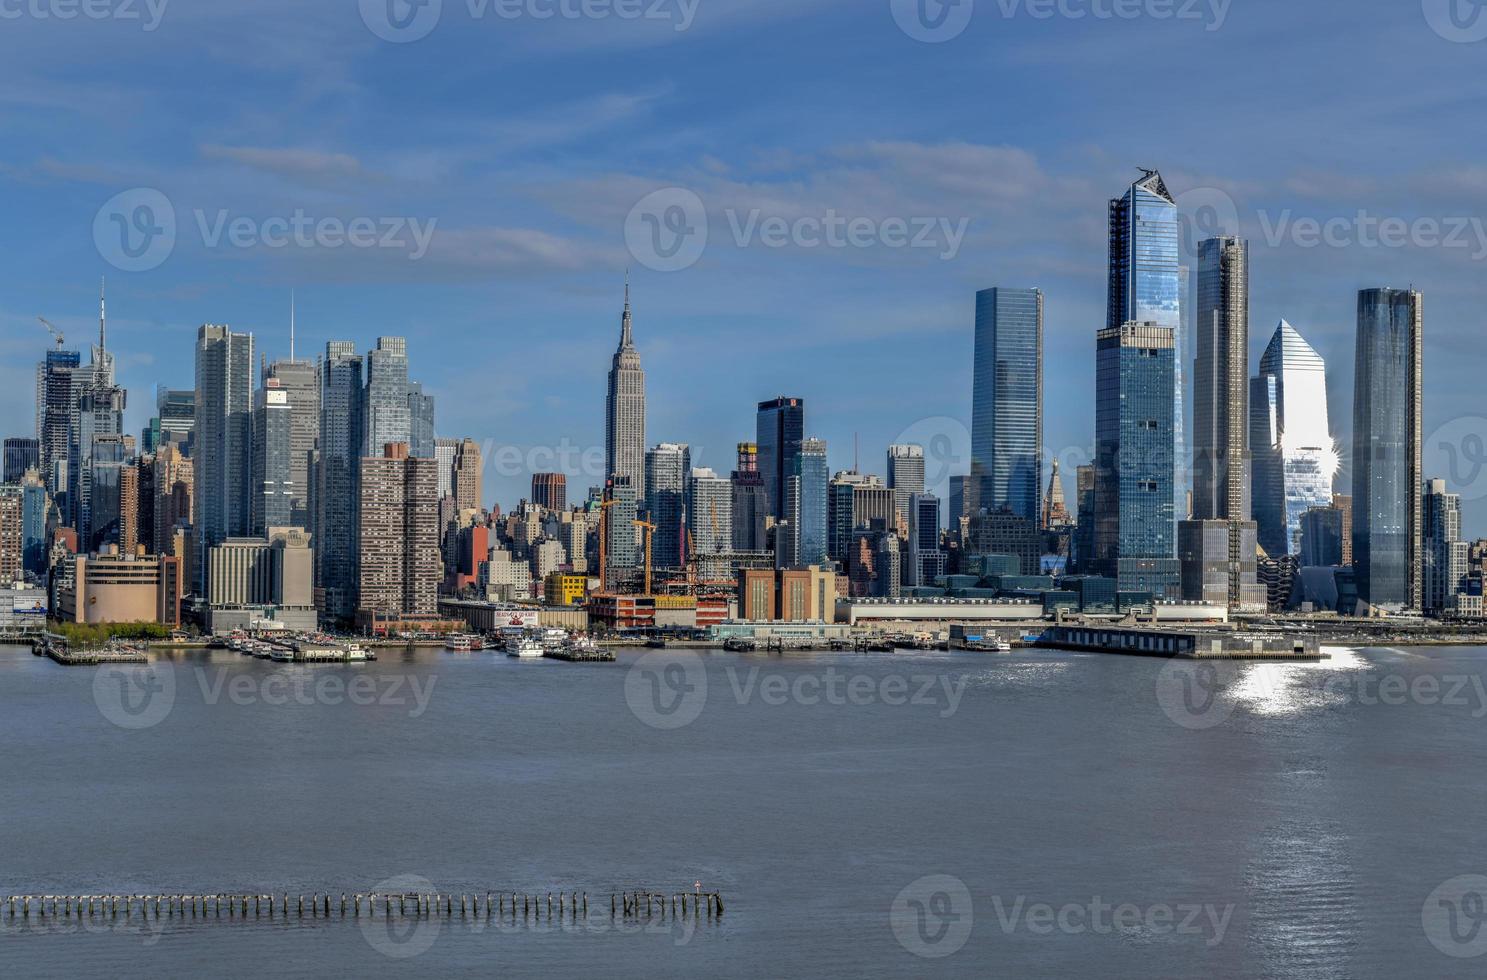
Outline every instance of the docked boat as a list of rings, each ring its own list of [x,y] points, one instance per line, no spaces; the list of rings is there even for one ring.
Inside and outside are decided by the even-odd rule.
[[[588,654],[600,652],[600,646],[593,638],[587,635],[581,635],[567,641],[564,648],[572,652]]]
[[[294,651],[288,648],[276,646],[270,649],[268,653],[268,657],[271,661],[281,663],[294,661],[295,657]]]
[[[520,637],[514,637],[508,640],[506,648],[508,656],[520,658],[540,658],[544,655],[545,650],[541,642],[531,637],[524,635]]]
[[[729,637],[724,642],[724,649],[731,652],[751,652],[757,649],[757,642],[755,639],[743,637]]]
[[[994,651],[1000,653],[1011,653],[1013,650],[1012,645],[1005,639],[997,638],[993,643]]]
[[[541,642],[546,650],[557,650],[565,648],[569,642],[569,637],[566,630],[556,627],[548,627],[541,632]]]
[[[445,649],[454,652],[474,652],[484,649],[484,643],[480,637],[470,634],[451,634],[446,638]]]
[[[645,641],[645,647],[652,649],[664,649],[668,646],[665,638],[655,637]]]
[[[346,648],[344,658],[348,662],[363,662],[373,658],[369,651],[357,644],[352,643]]]

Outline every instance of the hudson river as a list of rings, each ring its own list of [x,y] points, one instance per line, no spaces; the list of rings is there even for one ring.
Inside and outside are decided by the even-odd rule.
[[[1326,664],[1180,669],[1159,660],[1049,653],[753,654],[624,651],[610,666],[518,661],[495,653],[389,652],[367,665],[281,666],[218,650],[165,655],[148,676],[133,668],[61,668],[20,648],[0,648],[0,898],[10,894],[400,892],[420,883],[444,893],[588,891],[589,915],[576,923],[451,920],[116,918],[23,920],[0,909],[0,976],[290,976],[895,977],[899,976],[1373,978],[1480,976],[1487,963],[1487,650],[1331,650]],[[692,891],[697,882],[727,902],[720,921],[610,922],[608,894],[623,890]]]

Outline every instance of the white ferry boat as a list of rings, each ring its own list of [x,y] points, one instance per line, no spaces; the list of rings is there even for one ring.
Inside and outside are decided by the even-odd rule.
[[[470,634],[450,634],[446,639],[445,646],[446,650],[465,653],[477,651],[484,649],[484,642],[480,637]]]
[[[556,650],[564,648],[569,643],[569,637],[566,630],[556,627],[548,627],[541,632],[541,641],[545,650]]]
[[[541,642],[531,637],[523,636],[509,639],[506,647],[508,656],[522,658],[539,658],[543,656],[545,651]]]

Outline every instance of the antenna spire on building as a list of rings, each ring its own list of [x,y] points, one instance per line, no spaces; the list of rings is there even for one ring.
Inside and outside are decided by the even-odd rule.
[[[293,288],[291,291],[291,313],[290,336],[290,361],[295,360],[295,296]]]
[[[106,350],[106,310],[105,303],[106,277],[101,277],[100,284],[100,321],[99,334],[100,338],[99,345],[100,353]]]
[[[630,298],[629,268],[626,269],[624,309],[622,316],[622,334],[620,346],[621,351],[634,347],[632,332],[632,320]]]

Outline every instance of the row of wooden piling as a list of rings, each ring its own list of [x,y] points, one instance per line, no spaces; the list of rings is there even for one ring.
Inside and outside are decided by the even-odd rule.
[[[678,892],[669,894],[644,891],[633,891],[611,896],[611,917],[621,914],[627,917],[651,917],[658,914],[662,917],[667,916],[667,903],[669,898],[671,916],[688,917],[689,907],[692,916],[720,916],[723,912],[723,903],[719,892]]]
[[[338,901],[331,893],[291,894],[237,894],[11,895],[0,898],[0,916],[81,918],[139,914],[143,916],[207,918],[311,917],[316,918],[374,916],[379,910],[387,917],[492,916],[531,919],[589,916],[587,892],[563,892],[540,895],[489,891],[482,893],[340,893]],[[724,906],[719,892],[664,893],[638,890],[611,894],[610,918],[665,917],[668,913],[673,916],[722,916]]]

